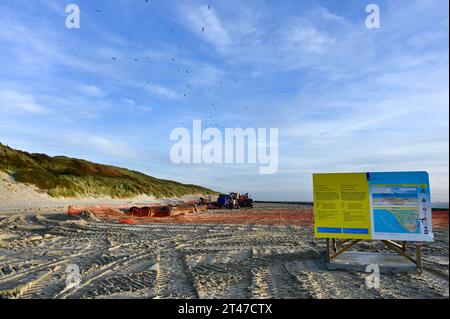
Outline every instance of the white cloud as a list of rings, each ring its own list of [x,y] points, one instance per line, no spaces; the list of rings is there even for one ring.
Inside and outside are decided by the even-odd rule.
[[[208,65],[204,66],[199,66],[193,74],[190,83],[194,85],[203,86],[215,86],[219,83],[221,78],[224,76],[224,72],[220,70],[215,67]]]
[[[176,168],[167,163],[165,130],[178,116],[182,122],[196,111],[189,107],[177,108],[173,106],[216,103],[219,108],[215,115],[220,122],[238,126],[278,127],[280,134],[280,165],[278,175],[263,178],[241,167],[224,167],[225,173],[211,165],[202,176],[213,187],[236,187],[258,192],[272,198],[297,199],[311,195],[310,173],[314,171],[379,170],[425,169],[431,172],[434,199],[448,199],[448,48],[440,44],[448,42],[448,2],[414,2],[410,5],[392,4],[384,9],[382,28],[373,33],[364,27],[364,6],[359,17],[344,5],[342,17],[314,4],[274,4],[264,1],[243,2],[238,0],[216,1],[209,10],[200,0],[191,0],[197,4],[185,5],[175,2],[178,20],[195,36],[190,36],[178,31],[167,38],[162,30],[149,40],[148,34],[141,34],[144,41],[137,41],[125,28],[117,29],[98,20],[81,34],[48,26],[64,22],[64,5],[56,19],[47,11],[41,16],[31,3],[18,12],[18,6],[0,4],[4,18],[0,22],[0,72],[4,79],[0,84],[0,113],[11,112],[0,118],[0,132],[6,141],[21,139],[39,151],[55,148],[61,153],[87,158],[97,157],[106,162],[136,154],[136,149],[152,160],[124,160],[124,166],[132,164],[139,170],[147,165],[150,172],[165,173],[167,178],[181,178],[193,182],[200,171],[184,166]],[[250,111],[235,116],[219,105],[247,104]],[[154,105],[157,112],[152,126],[141,125]],[[142,16],[135,6],[128,6],[126,18],[138,19]],[[148,27],[148,19],[134,20],[131,31]],[[202,88],[220,82],[222,77],[225,84],[211,94]],[[48,111],[50,116],[30,120],[22,113],[39,114]],[[188,100],[181,99],[186,83],[192,85]],[[191,70],[189,75],[176,73],[176,68]],[[231,85],[231,77],[239,78],[239,84]],[[124,38],[115,37],[115,31],[120,31]],[[276,192],[265,190],[272,184]],[[11,128],[11,121],[17,122],[17,128]],[[108,92],[108,99],[98,99]],[[68,122],[74,131],[67,132]],[[124,8],[114,4],[115,11]],[[81,83],[96,83],[85,86]]]
[[[196,34],[215,46],[219,50],[224,50],[232,44],[232,40],[228,30],[223,25],[213,8],[208,9],[207,5],[203,5],[199,6],[183,6],[180,10],[186,18],[186,25]]]
[[[137,105],[135,101],[131,99],[124,99],[123,101],[128,105],[135,109],[145,113],[154,111],[153,110],[153,108],[149,106],[139,105]]]
[[[111,140],[110,139],[98,136],[88,136],[86,141],[84,142],[88,145],[101,151],[108,154],[115,155],[121,155],[125,154],[129,151],[128,147],[123,145],[119,145],[118,143]]]
[[[322,53],[335,41],[330,37],[324,32],[322,32],[311,26],[299,23],[288,28],[284,35],[284,49],[288,51],[300,53],[304,53],[305,51],[308,53]]]
[[[99,135],[90,134],[83,132],[76,131],[72,132],[62,132],[60,136],[64,140],[64,144],[75,146],[81,150],[81,152],[87,152],[102,153],[106,155],[114,156],[124,158],[135,157],[137,153],[132,147],[125,142],[119,139],[116,139]]]
[[[271,19],[276,19],[272,12],[264,8],[256,12],[242,2],[231,1],[220,4],[220,16],[213,8],[209,9],[204,5],[179,5],[179,16],[185,27],[208,43],[212,44],[220,54],[231,62],[254,65],[261,75],[266,71],[280,68],[290,70],[308,67],[321,67],[323,60],[319,55],[326,53],[335,44],[336,40],[328,30],[322,29],[317,26],[324,24],[338,24],[339,30],[346,27],[345,19],[320,6],[305,12],[300,16],[285,15],[277,24],[270,24]]]
[[[328,9],[323,7],[319,7],[317,10],[323,19],[328,20],[335,21],[339,21],[343,22],[345,19],[342,17],[329,11]]]
[[[170,99],[174,99],[175,100],[180,98],[180,96],[178,93],[167,87],[152,83],[147,86],[147,89],[153,93],[154,94],[158,96]]]
[[[33,96],[12,90],[0,90],[0,111],[13,112],[43,113],[47,111],[44,107],[37,103]]]
[[[80,88],[81,92],[83,92],[83,93],[93,97],[102,97],[106,95],[106,93],[95,85],[82,85]]]

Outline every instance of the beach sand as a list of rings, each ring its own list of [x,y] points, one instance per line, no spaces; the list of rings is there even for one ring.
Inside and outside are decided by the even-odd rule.
[[[290,204],[258,204],[252,209],[208,211],[209,220],[213,214],[220,214],[220,223],[202,223],[198,221],[128,225],[98,219],[95,215],[70,216],[66,213],[68,204],[87,204],[124,203],[110,199],[84,199],[78,200],[52,199],[29,188],[10,181],[9,190],[0,192],[0,297],[5,298],[370,298],[449,298],[448,267],[448,227],[435,229],[436,242],[425,244],[423,248],[425,274],[381,274],[379,289],[368,288],[365,283],[366,273],[343,271],[327,271],[325,263],[325,241],[313,238],[312,225],[296,224],[267,225],[251,218],[245,223],[232,224],[224,222],[224,216],[230,215],[230,223],[239,214],[252,214],[293,211],[302,212],[305,206]],[[380,242],[363,242],[356,248],[367,251],[386,251]],[[67,286],[67,278],[72,278],[79,285]],[[150,197],[125,202],[156,201]]]

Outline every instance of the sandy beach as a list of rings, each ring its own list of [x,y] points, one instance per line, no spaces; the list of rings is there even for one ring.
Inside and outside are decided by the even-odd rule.
[[[449,17],[450,1],[344,1],[316,0],[150,1],[100,1],[14,0],[0,2],[0,308],[7,304],[38,313],[37,307],[22,307],[20,303],[45,305],[45,315],[75,308],[90,314],[89,305],[99,303],[102,311],[120,312],[98,300],[115,299],[113,303],[126,317],[141,303],[146,314],[163,313],[165,317],[275,317],[285,312],[304,316],[306,304],[313,304],[315,317],[324,309],[332,315],[356,313],[347,299],[381,299],[401,310],[436,312],[436,306],[420,305],[415,299],[441,303],[449,300]],[[380,311],[381,317],[388,313],[384,305],[367,307],[365,312]],[[53,303],[48,308],[46,299],[56,299],[65,309],[57,312]],[[397,299],[412,299],[410,307],[401,306]],[[131,306],[117,299],[140,299]],[[269,307],[255,312],[250,305]]]
[[[448,273],[448,226],[435,229],[436,242],[424,245],[425,274],[382,274],[379,289],[368,289],[365,284],[366,273],[342,271],[328,271],[325,262],[325,242],[313,237],[310,205],[257,203],[253,209],[229,210],[215,210],[192,214],[184,219],[164,218],[138,225],[119,224],[116,220],[101,220],[93,214],[67,215],[67,206],[71,204],[84,205],[100,204],[115,205],[174,203],[195,198],[191,196],[178,199],[157,199],[150,197],[141,197],[130,200],[118,200],[109,198],[55,199],[29,186],[16,183],[3,173],[0,184],[0,298],[449,298]],[[385,251],[384,246],[377,242],[363,242],[356,249],[371,251]],[[79,286],[67,288],[66,281],[75,267],[79,272]]]
[[[436,242],[424,245],[425,271],[423,275],[414,274],[382,274],[379,289],[368,289],[365,284],[366,273],[342,271],[328,271],[325,266],[324,240],[313,239],[312,227],[289,225],[234,224],[159,223],[140,225],[126,225],[99,220],[94,215],[70,216],[64,211],[45,212],[41,210],[31,210],[26,214],[0,213],[0,297],[5,298],[371,298],[449,298],[448,273],[448,228],[435,229]],[[80,272],[79,286],[67,289],[66,280],[75,265]],[[374,251],[385,251],[380,243],[368,242],[360,244],[359,249]],[[267,211],[275,207],[265,204],[257,204],[253,211]],[[234,211],[218,211],[218,213],[233,215]],[[294,204],[292,210],[299,209]]]

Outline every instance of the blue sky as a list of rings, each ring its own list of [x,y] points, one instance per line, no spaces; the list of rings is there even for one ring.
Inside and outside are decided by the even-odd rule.
[[[257,199],[312,200],[312,172],[427,170],[430,174],[433,201],[448,201],[449,149],[448,123],[449,69],[448,0],[415,1],[257,1],[205,1],[119,0],[112,1],[2,0],[0,6],[0,141],[16,148],[53,155],[61,154],[138,170],[157,177],[199,184],[221,191],[249,191]],[[260,175],[256,164],[173,164],[168,156],[173,142],[168,139],[172,128],[192,125],[192,119],[205,119],[204,126],[279,128],[279,169],[275,175]],[[81,29],[67,29],[65,8],[68,3],[78,4],[81,10]],[[381,29],[367,29],[365,7],[369,3],[377,3],[381,11]]]

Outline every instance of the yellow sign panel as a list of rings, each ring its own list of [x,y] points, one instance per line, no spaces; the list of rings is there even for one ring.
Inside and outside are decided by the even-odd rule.
[[[427,172],[420,171],[416,172],[378,172],[313,174],[314,198],[314,237],[323,238],[363,239],[386,240],[419,241],[433,241],[432,224],[432,216],[429,179]]]
[[[322,238],[334,238],[371,239],[371,209],[369,184],[366,173],[331,173],[329,174],[313,174],[314,204],[314,229],[315,237]]]

